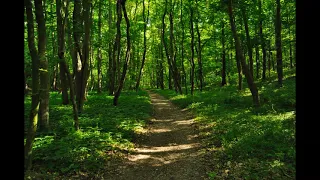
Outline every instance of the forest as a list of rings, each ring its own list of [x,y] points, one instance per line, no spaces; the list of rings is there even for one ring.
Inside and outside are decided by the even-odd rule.
[[[24,179],[194,179],[296,179],[296,128],[296,0],[73,0],[24,0]]]

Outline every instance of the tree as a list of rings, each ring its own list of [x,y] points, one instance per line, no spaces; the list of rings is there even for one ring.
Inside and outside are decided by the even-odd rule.
[[[81,113],[83,109],[84,102],[86,93],[87,83],[89,75],[89,53],[90,31],[90,13],[91,1],[89,0],[84,0],[81,5],[81,0],[75,0],[74,3],[73,21],[75,48],[77,52],[78,56],[76,78],[76,99],[79,113]],[[80,42],[80,39],[82,28],[82,21],[84,25],[84,34],[82,50],[81,52]],[[83,8],[83,16],[81,16],[81,12]],[[81,17],[83,17],[83,22],[81,18]]]
[[[145,1],[143,0],[143,13],[144,29],[144,39],[143,43],[144,45],[144,49],[142,59],[141,65],[135,87],[136,91],[138,91],[141,77],[142,71],[142,70],[144,66],[146,55],[147,48],[146,43],[147,39],[146,41],[146,30],[148,22],[149,14],[149,1],[148,4],[148,10],[147,19],[145,16]]]
[[[263,16],[261,0],[258,1],[259,11],[259,31],[261,46],[263,55],[262,68],[263,68],[262,75],[262,80],[265,80],[266,78],[266,53],[267,55],[265,44],[265,40],[263,32],[263,26],[262,28],[263,23],[263,19],[262,15]]]
[[[203,87],[203,70],[202,59],[202,55],[201,50],[202,52],[201,41],[201,37],[199,27],[199,22],[200,16],[198,4],[198,1],[196,0],[196,4],[197,18],[195,22],[196,29],[197,35],[197,44],[196,48],[197,52],[198,71],[198,78],[200,82],[200,91],[202,91]]]
[[[40,104],[39,111],[40,115],[39,117],[40,127],[39,129],[43,131],[47,131],[49,128],[49,87],[50,89],[49,83],[48,62],[46,55],[46,29],[44,15],[44,11],[42,3],[42,0],[34,0],[36,20],[38,25],[37,31],[38,33],[38,53],[40,64],[39,68],[40,76],[40,87],[39,91],[40,95]]]
[[[60,69],[63,74],[64,72],[63,76],[68,78],[70,93],[70,97],[72,104],[73,108],[74,120],[74,124],[75,130],[79,130],[78,109],[75,99],[75,95],[74,91],[75,91],[73,78],[72,77],[67,64],[65,60],[65,33],[66,25],[68,17],[68,12],[69,0],[56,0],[56,10],[57,16],[58,46],[58,53]],[[66,1],[66,7],[63,7],[63,2]],[[64,18],[63,16],[62,14],[64,14]]]
[[[102,41],[101,28],[102,24],[101,20],[102,8],[102,0],[99,0],[98,21],[98,50],[97,54],[98,66],[98,79],[97,77],[98,85],[98,90],[97,88],[98,93],[101,93],[102,89],[102,73],[101,69],[102,61],[102,55],[101,51]]]
[[[113,101],[113,105],[116,106],[117,106],[118,103],[118,99],[122,90],[123,86],[127,71],[128,64],[130,60],[130,52],[131,48],[130,45],[131,45],[130,38],[130,23],[128,18],[126,9],[125,4],[126,0],[118,0],[117,3],[117,9],[118,17],[121,21],[121,6],[123,11],[123,12],[127,27],[126,28],[127,48],[126,53],[125,60],[122,71],[121,79],[120,79],[117,91],[115,93]],[[120,23],[117,22],[117,31],[120,32]]]
[[[282,45],[281,36],[281,5],[280,0],[276,0],[276,24],[275,28],[276,40],[276,51],[277,65],[278,83],[279,87],[282,87],[283,72],[282,61],[282,50],[281,43]]]
[[[190,27],[191,41],[190,45],[191,51],[191,57],[190,61],[191,69],[190,73],[191,89],[191,95],[195,94],[194,93],[194,71],[195,67],[194,60],[194,36],[193,19],[193,8],[191,4],[189,8],[190,10]]]
[[[243,52],[241,48],[240,40],[239,40],[235,25],[233,11],[232,4],[232,0],[228,0],[228,13],[230,21],[230,24],[233,36],[235,42],[236,52],[238,53],[238,57],[241,63],[242,68],[244,73],[250,90],[253,98],[253,102],[256,107],[258,107],[260,106],[258,90],[254,82],[245,60],[244,55],[243,57]]]
[[[39,65],[40,63],[38,54],[37,50],[35,46],[34,33],[34,24],[33,19],[32,4],[31,0],[24,0],[25,7],[26,11],[27,20],[28,40],[28,45],[32,61],[32,92],[31,109],[30,114],[28,131],[26,141],[26,143],[24,147],[24,169],[25,171],[30,169],[32,165],[32,148],[36,132],[37,131],[38,115],[40,103],[39,90],[40,85],[39,74]]]
[[[222,74],[222,78],[221,85],[222,86],[226,85],[226,59],[225,44],[225,34],[224,30],[225,32],[224,23],[224,19],[221,20],[222,28],[221,40],[222,46],[222,72],[221,70]]]

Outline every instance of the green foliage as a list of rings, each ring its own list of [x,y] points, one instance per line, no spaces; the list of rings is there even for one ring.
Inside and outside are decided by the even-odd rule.
[[[237,91],[237,86],[227,86],[214,88],[208,91],[200,92],[196,91],[194,96],[188,95],[178,95],[174,91],[166,90],[154,90],[168,98],[175,104],[183,108],[187,108],[196,114],[196,119],[200,124],[200,134],[208,151],[208,158],[212,159],[213,171],[208,173],[209,177],[233,179],[241,178],[250,179],[265,179],[265,177],[271,177],[274,179],[291,179],[295,177],[295,108],[295,70],[284,69],[285,76],[282,88],[278,88],[276,80],[268,82],[259,82],[258,85],[262,106],[258,108],[252,108],[252,98],[250,92],[246,87],[241,91]],[[276,79],[276,74],[269,79]]]
[[[71,174],[81,172],[93,175],[103,168],[105,164],[117,155],[129,152],[134,146],[133,142],[135,134],[145,126],[145,122],[149,119],[152,110],[149,97],[145,91],[133,92],[124,91],[119,99],[119,105],[116,107],[112,105],[113,97],[103,94],[99,95],[94,92],[90,92],[84,107],[84,111],[79,115],[80,127],[79,131],[74,130],[73,124],[72,105],[61,105],[60,95],[52,91],[50,99],[50,118],[51,132],[47,134],[38,133],[33,146],[34,162],[33,172],[37,172],[43,175],[48,173],[57,175],[70,176]],[[27,128],[27,120],[30,108],[30,96],[25,101],[25,125]]]

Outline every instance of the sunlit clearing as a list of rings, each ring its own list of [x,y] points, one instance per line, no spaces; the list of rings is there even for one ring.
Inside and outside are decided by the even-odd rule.
[[[164,128],[160,129],[153,129],[149,131],[152,133],[159,133],[168,132],[172,131],[169,129]]]
[[[193,123],[193,119],[188,119],[190,120],[186,120],[174,121],[173,123],[180,125],[188,125]]]
[[[197,146],[198,145],[200,144],[197,143],[193,143],[189,144],[184,144],[173,146],[162,146],[158,147],[144,148],[137,148],[136,152],[141,153],[149,153],[164,152],[180,150],[183,150],[193,148]]]
[[[139,160],[146,159],[150,158],[150,155],[147,155],[140,154],[133,156],[129,156],[129,160],[131,161],[135,161]]]

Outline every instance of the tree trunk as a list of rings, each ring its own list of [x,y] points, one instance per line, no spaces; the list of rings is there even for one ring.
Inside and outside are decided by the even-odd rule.
[[[65,51],[65,30],[68,17],[68,8],[69,2],[70,1],[66,0],[67,2],[66,7],[62,7],[64,3],[61,3],[65,0],[56,0],[56,6],[57,20],[58,40],[58,53],[60,68],[65,74],[64,74],[68,79],[70,91],[70,99],[72,103],[73,107],[74,120],[74,124],[75,130],[79,130],[79,125],[78,114],[77,105],[74,96],[75,96],[74,91],[75,90],[74,85],[74,81],[69,71],[69,69],[64,57]],[[65,13],[64,17],[61,15]],[[64,10],[62,9],[65,8]]]
[[[254,76],[253,71],[253,55],[251,39],[249,32],[248,26],[248,22],[246,12],[245,7],[241,6],[241,10],[244,23],[245,27],[246,36],[248,52],[249,60],[249,67],[252,78]]]
[[[110,39],[108,45],[108,57],[109,61],[108,62],[108,85],[109,95],[113,95],[114,89],[114,85],[113,68],[113,63],[114,59],[113,58],[112,43],[112,39]],[[108,31],[110,36],[112,37],[112,9],[111,0],[109,0],[108,21]]]
[[[190,46],[191,50],[191,57],[190,61],[191,67],[190,73],[191,89],[191,95],[194,95],[194,71],[195,67],[194,60],[194,37],[193,20],[193,9],[191,5],[190,8],[190,26],[191,42]]]
[[[201,38],[199,28],[199,24],[198,26],[199,22],[200,16],[198,4],[198,1],[196,0],[196,4],[197,6],[196,8],[197,12],[197,16],[198,16],[195,22],[197,35],[197,45],[198,53],[197,51],[198,68],[198,78],[200,82],[200,91],[202,91],[203,87],[203,71],[202,62],[201,45]]]
[[[165,18],[167,11],[167,0],[165,2],[165,6],[164,13],[162,17],[162,42],[165,49],[165,53],[167,58],[167,62],[169,66],[169,70],[168,81],[169,89],[172,89],[171,78],[172,80],[173,69],[172,65],[168,51],[168,50],[165,38],[165,30],[166,26],[165,22]]]
[[[146,31],[149,15],[149,2],[148,5],[148,11],[147,18],[145,18],[145,1],[143,0],[143,13],[144,29],[144,48],[142,60],[141,65],[138,76],[136,83],[135,90],[138,91],[140,83],[141,76],[145,61],[146,55],[146,49],[147,51],[146,42]]]
[[[50,87],[49,80],[48,65],[48,61],[46,57],[46,30],[44,18],[44,12],[42,2],[42,0],[34,0],[36,20],[38,25],[37,31],[38,33],[38,55],[40,63],[39,65],[40,79],[40,91],[39,89],[40,97],[39,118],[40,125],[39,130],[44,131],[48,131],[49,127],[49,93]]]
[[[68,89],[68,84],[65,70],[61,64],[60,61],[61,61],[60,57],[64,58],[65,47],[64,43],[64,39],[65,33],[63,32],[64,30],[60,27],[58,27],[63,25],[66,23],[63,23],[64,19],[63,21],[61,13],[62,12],[57,12],[61,10],[62,7],[61,0],[57,0],[56,4],[57,22],[58,23],[62,23],[64,24],[57,24],[57,30],[58,42],[58,54],[59,60],[60,58],[59,65],[59,69],[60,81],[62,97],[62,104],[65,105],[69,104]],[[59,40],[63,35],[63,41]],[[58,16],[58,13],[60,14]],[[60,55],[61,53],[61,56],[59,56]]]
[[[31,108],[28,127],[28,131],[26,140],[26,144],[24,146],[24,169],[25,171],[31,169],[32,163],[32,148],[35,137],[36,131],[37,131],[38,115],[40,103],[39,94],[40,81],[39,80],[39,64],[40,64],[37,50],[35,46],[34,33],[34,24],[33,19],[32,4],[31,0],[24,0],[24,2],[26,9],[27,20],[28,40],[28,45],[32,61],[32,91]]]
[[[258,107],[260,106],[259,99],[258,90],[256,86],[250,73],[244,57],[242,51],[241,46],[236,30],[236,28],[233,15],[232,4],[232,0],[229,0],[228,5],[228,13],[229,15],[231,28],[233,36],[235,43],[236,48],[236,52],[238,52],[239,60],[240,58],[242,68],[244,73],[250,90],[253,98],[253,102],[256,107]]]
[[[83,9],[84,29],[84,38],[82,54],[83,58],[81,63],[83,64],[79,73],[79,77],[77,85],[78,95],[77,100],[78,110],[80,114],[82,112],[85,98],[87,85],[89,74],[89,52],[90,32],[90,13],[91,1],[89,0],[84,0],[83,3]]]
[[[281,14],[280,9],[281,11],[281,5],[280,0],[276,0],[276,6],[277,4],[276,11],[276,25],[275,29],[276,39],[276,49],[277,65],[278,83],[279,87],[282,87],[283,83],[282,81],[283,77],[283,73],[282,54],[282,50],[281,43],[282,45],[281,36]]]
[[[263,58],[262,65],[262,80],[266,80],[266,53],[267,55],[265,44],[265,40],[263,34],[263,30],[262,25],[263,21],[262,16],[262,9],[261,0],[259,0],[259,29],[260,38],[262,51]]]
[[[260,77],[259,70],[260,72],[260,67],[259,52],[259,45],[257,41],[255,42],[255,46],[256,60],[256,79],[259,79]]]
[[[172,71],[175,88],[176,92],[179,92],[179,94],[182,94],[182,91],[181,86],[179,82],[180,78],[180,74],[176,64],[175,42],[174,35],[173,28],[174,30],[173,23],[173,9],[174,5],[173,4],[170,12],[169,13],[170,29],[170,52],[170,58],[172,66]]]
[[[119,62],[116,60],[121,58],[120,57],[120,45],[121,31],[120,26],[122,18],[121,6],[120,2],[117,1],[117,6],[116,4],[117,12],[117,20],[116,24],[117,32],[116,37],[113,48],[113,52],[112,69],[112,74],[111,85],[112,93],[116,92],[115,91],[116,78],[117,66],[119,66],[120,65],[116,63]],[[116,57],[116,51],[117,53],[117,59]]]
[[[183,76],[182,77],[182,81],[184,81],[185,89],[185,93],[188,94],[187,79],[186,70],[185,72],[184,63],[184,42],[185,36],[184,31],[183,14],[183,7],[182,0],[179,2],[181,3],[181,7],[180,12],[181,12],[180,17],[181,27],[182,31],[181,48],[181,64]]]
[[[221,41],[222,45],[222,77],[221,86],[227,85],[226,84],[226,59],[225,44],[225,34],[224,21],[222,18],[221,22],[222,26],[222,35],[221,33],[222,43]]]
[[[101,48],[102,44],[101,27],[101,21],[102,5],[102,0],[99,1],[98,19],[98,44],[97,61],[97,66],[98,72],[97,83],[98,87],[97,88],[97,92],[100,93],[102,92],[102,73],[101,69],[102,61],[102,57]]]
[[[126,28],[127,44],[127,48],[126,52],[125,61],[123,66],[122,73],[118,88],[115,94],[113,101],[113,105],[116,106],[117,106],[119,97],[124,84],[124,81],[126,76],[128,64],[130,60],[130,52],[131,48],[130,35],[130,23],[128,18],[126,9],[125,4],[126,1],[124,0],[120,3],[122,4],[119,3],[121,1],[118,1],[119,5],[119,7],[122,7],[123,12],[127,27]],[[119,23],[119,27],[116,27],[120,29],[120,25]],[[120,12],[121,14],[121,11]]]
[[[242,67],[240,58],[239,51],[236,50],[236,57],[235,55],[237,69],[238,75],[238,90],[242,90]]]
[[[82,70],[84,65],[83,64],[83,56],[80,45],[80,40],[82,33],[81,33],[83,28],[82,24],[81,15],[82,6],[81,5],[81,0],[74,0],[73,22],[73,34],[75,49],[75,53],[77,61],[76,64],[76,71],[74,72],[75,76],[75,80],[76,98],[79,114],[81,111],[80,107],[81,97],[82,99],[81,91],[82,85],[81,87],[82,79]]]
[[[164,72],[163,61],[163,47],[160,43],[159,45],[159,48],[160,60],[159,75],[160,79],[159,77],[160,81],[160,87],[163,91],[164,87],[164,77],[163,70]]]

